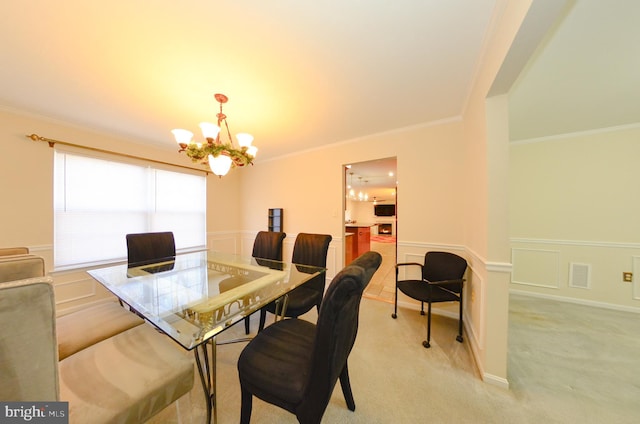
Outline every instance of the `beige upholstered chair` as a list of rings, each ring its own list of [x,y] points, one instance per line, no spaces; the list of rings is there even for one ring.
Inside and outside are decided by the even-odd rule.
[[[41,277],[45,275],[45,266],[43,258],[35,255],[28,255],[19,254],[17,255],[12,255],[0,256],[0,283],[24,279],[28,278]]]
[[[4,256],[17,255],[29,254],[29,249],[26,247],[11,247],[7,248],[0,248],[0,257]]]
[[[105,302],[81,309],[57,318],[57,337],[59,353],[59,359],[61,360],[85,348],[136,326],[143,324],[144,320],[114,302]],[[0,283],[45,276],[45,267],[43,258],[35,255],[13,255],[0,257]]]
[[[58,373],[58,355],[55,328],[55,306],[51,279],[47,277],[0,283],[0,325],[3,329],[0,333],[0,374],[3,380],[0,386],[0,398],[4,401],[46,401],[59,400]]]
[[[89,346],[134,327],[143,324],[144,320],[124,309],[115,302],[105,302],[100,304],[90,306],[57,318],[57,337],[60,360]],[[9,282],[32,278],[45,277],[45,268],[44,259],[39,256],[27,254],[28,255],[14,255],[0,256],[0,283],[4,284]]]
[[[0,398],[4,401],[69,401],[69,423],[140,423],[147,420],[190,391],[194,381],[193,356],[149,325],[140,325],[91,345],[58,361],[54,294],[51,280],[48,276],[0,284],[0,326],[4,329],[0,333],[0,373],[2,380],[0,387]]]

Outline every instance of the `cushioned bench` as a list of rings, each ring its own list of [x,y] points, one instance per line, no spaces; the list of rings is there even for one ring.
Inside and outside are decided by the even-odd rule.
[[[147,324],[136,326],[77,351],[58,361],[54,294],[51,277],[42,277],[0,284],[0,325],[3,329],[0,335],[0,375],[4,376],[0,389],[0,398],[4,401],[45,401],[60,400],[69,402],[69,423],[142,423],[190,391],[194,382],[194,366],[192,356],[170,339]]]

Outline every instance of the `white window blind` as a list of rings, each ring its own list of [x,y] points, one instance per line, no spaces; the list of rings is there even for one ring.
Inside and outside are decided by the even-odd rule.
[[[148,232],[173,231],[177,249],[203,248],[206,244],[206,176],[160,169],[144,164],[126,163],[108,159],[85,156],[74,152],[56,150],[54,178],[54,265],[56,269],[71,268],[127,259],[126,234]]]

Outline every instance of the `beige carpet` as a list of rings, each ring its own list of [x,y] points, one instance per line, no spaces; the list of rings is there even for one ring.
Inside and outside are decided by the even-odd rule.
[[[347,409],[338,384],[323,420],[324,423],[572,423],[601,423],[612,424],[640,422],[640,374],[637,370],[640,350],[640,317],[636,314],[597,310],[580,306],[524,297],[512,296],[509,341],[509,391],[483,383],[477,374],[466,345],[455,342],[456,320],[435,316],[433,326],[432,346],[429,350],[422,347],[426,327],[425,318],[415,311],[400,309],[398,320],[391,319],[392,305],[371,299],[362,299],[360,331],[349,361],[351,380],[356,406],[355,413]],[[236,361],[244,343],[218,347],[219,424],[238,423],[240,411],[240,398]],[[255,398],[252,423],[296,423],[295,416]],[[195,423],[204,423],[204,397],[198,381],[189,398],[181,403],[182,411]],[[177,423],[176,407],[170,407],[151,421],[155,423]],[[224,338],[243,336],[243,325],[237,325],[228,331]],[[252,317],[252,330],[257,329],[257,315]],[[306,319],[314,320],[312,312]]]

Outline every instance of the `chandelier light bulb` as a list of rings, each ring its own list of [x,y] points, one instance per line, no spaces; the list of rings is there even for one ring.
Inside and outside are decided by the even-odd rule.
[[[177,143],[182,146],[182,145],[186,145],[190,143],[191,142],[193,137],[193,133],[190,131],[183,129],[174,129],[170,132],[172,132],[175,138]]]
[[[238,133],[237,135],[236,133],[236,138],[240,147],[243,148],[243,147],[248,148],[250,147],[253,140],[253,136],[247,133]]]
[[[210,154],[208,158],[209,165],[213,173],[218,176],[223,176],[227,174],[230,169],[232,165],[232,159],[228,156],[221,154],[216,157]]]
[[[203,135],[206,140],[210,139],[215,140],[218,135],[220,131],[220,127],[217,125],[211,123],[203,122],[199,124]]]

